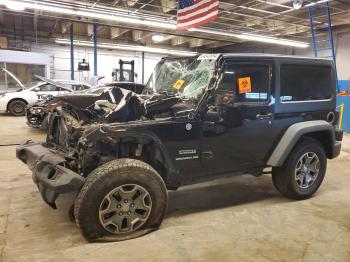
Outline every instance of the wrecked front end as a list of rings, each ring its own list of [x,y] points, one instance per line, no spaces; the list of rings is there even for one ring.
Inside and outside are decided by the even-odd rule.
[[[33,173],[33,180],[37,185],[41,195],[44,201],[53,208],[56,209],[56,205],[55,202],[60,194],[71,192],[80,189],[85,182],[85,178],[70,169],[66,167],[67,162],[65,157],[53,149],[50,149],[46,144],[38,143],[31,141],[27,141],[26,143],[17,147],[16,152],[16,156],[30,168]]]
[[[59,195],[65,193],[72,192],[80,189],[85,181],[84,175],[80,171],[78,165],[74,164],[79,160],[79,156],[73,146],[77,143],[79,137],[71,137],[73,129],[79,129],[79,123],[75,127],[70,116],[62,110],[56,110],[51,116],[48,130],[47,141],[43,143],[35,142],[30,140],[17,147],[16,154],[17,158],[27,165],[32,172],[32,177],[39,190],[44,201],[53,208],[57,208],[55,202]],[[73,131],[79,136],[80,132]]]
[[[49,123],[48,117],[50,112],[52,111],[59,106],[63,106],[63,101],[58,100],[60,99],[56,99],[52,98],[54,99],[43,100],[38,102],[31,106],[27,107],[26,114],[27,121],[27,125],[34,128],[39,128],[46,131]]]
[[[36,105],[28,108],[27,109],[26,113],[27,121],[27,125],[34,128],[40,128],[47,114],[44,110],[44,108],[45,107]]]
[[[37,185],[43,199],[48,204],[53,208],[57,208],[55,202],[60,194],[77,191],[82,187],[87,176],[95,169],[102,164],[118,158],[135,158],[142,159],[146,153],[154,155],[157,162],[160,163],[164,160],[154,148],[153,145],[146,148],[142,145],[151,145],[151,140],[150,136],[139,134],[135,134],[131,131],[130,122],[127,124],[120,123],[121,127],[111,126],[111,124],[88,124],[84,125],[81,121],[72,116],[70,112],[64,109],[57,109],[50,116],[50,122],[48,129],[47,141],[44,143],[40,143],[29,141],[17,147],[16,153],[18,158],[29,167],[33,174],[33,181]],[[142,120],[133,121],[134,126],[140,124]]]

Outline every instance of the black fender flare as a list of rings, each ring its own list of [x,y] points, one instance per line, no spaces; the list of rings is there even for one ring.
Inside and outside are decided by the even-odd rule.
[[[329,123],[323,120],[312,120],[314,121],[309,121],[297,123],[292,125],[287,129],[275,148],[267,161],[267,165],[274,167],[282,166],[285,161],[290,153],[293,149],[296,144],[302,136],[316,132],[323,131],[327,132],[331,136],[331,140],[335,145],[335,134],[334,127]]]

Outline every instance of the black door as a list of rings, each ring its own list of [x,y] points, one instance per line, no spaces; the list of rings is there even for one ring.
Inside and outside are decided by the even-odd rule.
[[[223,77],[215,96],[209,103],[209,109],[204,118],[203,134],[201,142],[201,162],[203,167],[210,173],[220,173],[233,171],[246,170],[264,165],[266,156],[270,149],[277,134],[273,129],[273,109],[274,99],[271,95],[271,88],[273,65],[268,63],[248,63],[231,63],[226,65]]]

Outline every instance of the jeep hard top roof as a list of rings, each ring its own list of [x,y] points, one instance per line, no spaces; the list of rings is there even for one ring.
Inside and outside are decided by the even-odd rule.
[[[257,53],[222,53],[221,55],[225,58],[230,58],[230,57],[234,58],[238,57],[251,58],[262,58],[281,59],[288,59],[295,60],[293,59],[300,60],[298,59],[309,60],[318,60],[323,61],[332,62],[332,59],[323,58],[309,57],[302,56],[288,55],[275,54]]]
[[[222,55],[224,59],[225,58],[233,58],[254,59],[263,59],[280,60],[287,61],[285,60],[294,61],[316,62],[323,64],[323,65],[328,64],[332,65],[334,61],[330,58],[307,57],[306,56],[286,55],[279,54],[257,53],[217,53],[215,54]],[[168,57],[163,57],[163,59],[172,59],[187,58],[191,58],[191,56],[178,57],[174,56],[170,56]],[[197,54],[199,55],[192,56],[193,58],[198,57],[202,54]]]

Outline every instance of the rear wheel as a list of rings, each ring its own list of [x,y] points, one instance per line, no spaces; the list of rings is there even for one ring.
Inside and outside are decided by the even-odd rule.
[[[15,116],[21,116],[25,115],[25,114],[27,103],[22,100],[17,100],[19,99],[15,100],[14,100],[9,104],[8,109],[11,114]]]
[[[90,241],[119,241],[134,238],[145,234],[158,228],[161,223],[166,210],[167,202],[167,193],[165,185],[159,174],[151,167],[142,161],[131,159],[119,159],[107,163],[98,168],[91,173],[77,197],[74,209],[74,216],[77,224],[80,228],[85,238]]]
[[[324,178],[327,165],[327,160],[325,152],[321,144],[316,140],[309,138],[303,138],[293,150],[282,167],[274,168],[272,174],[273,183],[278,191],[285,196],[294,199],[305,199],[311,197],[317,190],[320,186]]]

